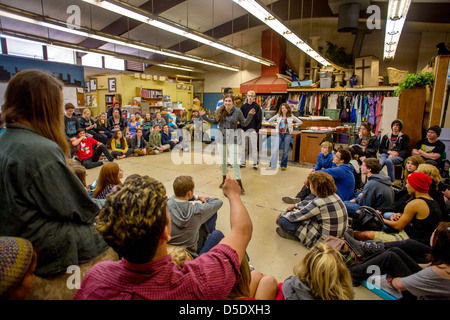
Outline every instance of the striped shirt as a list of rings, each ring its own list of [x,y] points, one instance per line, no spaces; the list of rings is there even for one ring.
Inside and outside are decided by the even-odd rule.
[[[342,236],[348,227],[348,214],[345,205],[341,199],[337,194],[333,194],[325,198],[321,198],[317,197],[310,201],[303,201],[295,205],[295,210],[283,212],[281,216],[294,223],[298,223],[298,227],[296,235],[305,246],[309,248],[313,247],[317,241],[325,239],[329,235],[337,237]]]
[[[172,262],[171,254],[157,260],[142,264],[134,264],[123,258],[119,261],[109,261],[101,262],[92,267],[83,279],[81,287],[74,296],[74,300],[222,300],[227,297],[240,275],[239,269],[240,265],[238,255],[231,247],[220,243],[208,252],[191,261],[186,261],[182,269]]]

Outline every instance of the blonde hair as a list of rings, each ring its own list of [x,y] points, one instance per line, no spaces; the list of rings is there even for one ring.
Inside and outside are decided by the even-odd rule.
[[[168,244],[167,249],[168,254],[171,254],[172,260],[175,263],[181,268],[185,267],[184,266],[185,261],[189,261],[194,259],[193,258],[186,248],[181,246],[175,246],[169,245]]]
[[[440,174],[438,169],[434,166],[433,165],[424,163],[419,165],[416,171],[419,172],[425,173],[427,175],[434,181],[436,185],[436,189],[438,189],[438,185],[442,178]]]
[[[240,271],[241,275],[238,281],[236,282],[227,298],[229,300],[235,300],[250,297],[250,293],[251,273],[250,268],[248,260],[246,256],[243,257],[240,267]]]
[[[332,143],[329,141],[325,141],[323,142],[322,142],[320,146],[323,147],[328,147],[328,151],[330,154],[333,150],[333,143]]]
[[[308,253],[301,262],[294,267],[293,272],[299,279],[304,284],[309,287],[311,295],[316,299],[329,300],[353,300],[354,295],[352,279],[348,269],[340,253],[324,242],[318,242]]]

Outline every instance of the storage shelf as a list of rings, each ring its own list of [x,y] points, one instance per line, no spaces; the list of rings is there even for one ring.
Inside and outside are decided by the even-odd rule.
[[[378,86],[380,87],[376,87],[354,88],[301,88],[303,87],[289,88],[286,90],[289,92],[356,92],[354,91],[358,92],[389,91],[394,91],[399,87],[383,86]]]

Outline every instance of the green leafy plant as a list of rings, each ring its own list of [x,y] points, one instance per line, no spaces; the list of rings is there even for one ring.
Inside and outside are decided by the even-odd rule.
[[[352,67],[353,60],[353,56],[350,54],[346,53],[344,48],[343,47],[339,47],[333,43],[329,41],[326,41],[327,45],[327,48],[325,52],[325,57],[337,65],[344,68],[350,68],[351,65]]]
[[[428,85],[432,86],[434,83],[434,77],[433,73],[430,72],[424,73],[421,72],[417,74],[407,74],[407,75],[403,81],[398,84],[398,88],[394,91],[394,96],[399,96],[402,90],[408,89],[419,88],[424,88]]]

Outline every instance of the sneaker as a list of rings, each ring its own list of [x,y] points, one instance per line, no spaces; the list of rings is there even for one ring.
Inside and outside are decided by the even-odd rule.
[[[281,171],[285,171],[287,169],[285,167],[281,167]]]
[[[347,232],[344,232],[343,237],[344,235],[344,238],[349,244],[356,254],[362,257],[364,257],[364,252],[362,248],[363,246],[363,242],[355,239]]]
[[[253,167],[254,170],[258,170],[258,164],[254,164]]]
[[[298,241],[300,242],[300,240],[295,235],[290,233],[286,231],[280,227],[277,227],[276,229],[276,233],[281,237],[286,239]]]
[[[244,164],[240,164],[241,169],[242,168],[245,168],[246,166],[245,162]]]
[[[295,204],[301,202],[302,200],[298,198],[294,197],[287,197],[287,196],[282,198],[282,201],[289,204]]]

